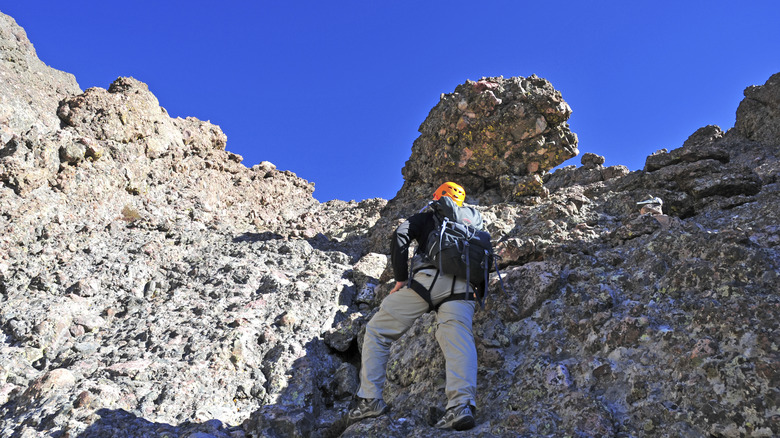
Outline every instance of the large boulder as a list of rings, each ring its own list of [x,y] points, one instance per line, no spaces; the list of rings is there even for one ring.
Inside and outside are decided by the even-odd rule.
[[[534,75],[528,78],[518,77],[507,78],[499,77],[483,78],[478,81],[466,81],[449,94],[444,94],[419,129],[421,135],[414,142],[411,155],[402,171],[405,181],[404,190],[411,192],[413,186],[424,186],[428,193],[443,181],[452,180],[462,184],[473,198],[487,191],[497,192],[501,198],[508,199],[543,193],[541,175],[577,154],[577,136],[570,131],[567,121],[573,111],[548,81]]]

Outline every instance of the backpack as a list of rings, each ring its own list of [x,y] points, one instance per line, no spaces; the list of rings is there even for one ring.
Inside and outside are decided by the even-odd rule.
[[[493,251],[490,234],[482,229],[483,221],[480,212],[472,207],[458,207],[450,197],[444,196],[432,204],[436,228],[429,234],[426,254],[429,260],[444,274],[453,275],[465,280],[470,284],[480,285],[485,282],[489,271],[493,264]]]
[[[494,254],[490,234],[483,229],[483,220],[478,210],[469,206],[459,207],[450,197],[442,196],[439,200],[431,202],[429,206],[433,209],[436,228],[429,234],[424,254],[429,262],[437,267],[439,272],[463,279],[473,287],[480,306],[483,304],[490,271],[500,257]],[[412,288],[428,302],[431,310],[435,309],[430,298],[431,293],[412,281]],[[469,293],[463,297],[453,295],[441,303],[453,299],[469,299]]]

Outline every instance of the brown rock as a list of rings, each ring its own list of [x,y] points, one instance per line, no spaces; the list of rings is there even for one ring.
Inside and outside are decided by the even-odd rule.
[[[453,93],[444,95],[420,128],[421,135],[413,144],[411,156],[402,171],[405,180],[404,193],[412,190],[408,185],[421,185],[433,188],[445,180],[453,180],[464,186],[468,194],[475,197],[486,190],[499,189],[504,196],[511,197],[542,193],[541,184],[528,184],[543,173],[578,153],[576,136],[570,131],[566,122],[572,110],[548,81],[534,76],[527,78],[484,78],[478,81],[469,81],[457,87]],[[508,175],[509,182],[501,182]]]

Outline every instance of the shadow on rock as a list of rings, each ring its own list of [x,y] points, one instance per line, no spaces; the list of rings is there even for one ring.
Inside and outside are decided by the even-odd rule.
[[[241,430],[237,427],[225,427],[220,420],[211,420],[201,423],[185,422],[177,426],[165,423],[152,422],[121,409],[101,409],[96,412],[101,418],[79,434],[77,438],[97,438],[101,437],[128,438],[134,438],[147,436],[175,438],[179,437],[202,438],[231,438],[236,436],[232,433]]]
[[[353,365],[335,358],[331,349],[320,339],[314,339],[306,344],[303,354],[287,367],[285,374],[275,379],[273,375],[274,358],[269,358],[267,369],[272,375],[268,383],[271,390],[276,386],[285,386],[275,397],[275,403],[266,404],[253,413],[243,424],[244,432],[251,437],[338,437],[347,427],[346,415],[358,384],[358,369]]]
[[[349,263],[356,263],[361,257],[367,253],[366,248],[366,237],[363,235],[351,235],[341,239],[332,239],[319,232],[315,237],[306,239],[313,249],[325,252],[339,252],[349,256]]]
[[[277,240],[284,239],[284,236],[273,232],[268,231],[260,233],[244,233],[234,238],[232,242],[263,242],[273,240]]]

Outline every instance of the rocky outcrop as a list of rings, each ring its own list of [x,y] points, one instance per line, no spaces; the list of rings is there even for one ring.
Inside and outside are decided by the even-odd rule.
[[[24,30],[10,16],[0,13],[0,145],[4,144],[16,134],[22,134],[33,128],[41,132],[47,132],[58,128],[60,122],[56,115],[56,110],[59,100],[67,96],[77,94],[81,91],[73,75],[47,67],[38,57]]]
[[[408,191],[415,194],[419,185],[423,191],[431,192],[442,181],[451,180],[459,182],[473,199],[514,200],[520,197],[544,193],[541,177],[546,172],[577,154],[577,136],[569,130],[567,122],[572,110],[548,81],[534,75],[528,78],[516,77],[506,79],[502,77],[484,78],[459,85],[452,94],[444,94],[420,127],[420,137],[413,143],[411,156],[402,170],[405,182],[399,196]]]
[[[763,437],[779,435],[778,273],[780,269],[778,138],[770,128],[780,115],[775,79],[747,91],[734,130],[708,126],[697,131],[679,148],[650,155],[643,170],[630,172],[623,166],[604,167],[605,158],[586,152],[581,163],[546,174],[561,156],[576,154],[576,141],[564,124],[570,110],[546,81],[535,77],[470,81],[443,97],[424,124],[404,171],[406,180],[396,199],[320,203],[312,198],[313,185],[267,162],[246,168],[238,155],[226,151],[227,138],[217,126],[191,118],[171,119],[144,83],[121,77],[106,89],[72,90],[56,97],[56,105],[29,106],[57,123],[38,129],[8,127],[0,159],[0,436],[148,436],[237,438],[275,436],[412,437],[449,436],[428,424],[444,408],[443,359],[435,338],[435,317],[426,314],[392,346],[385,394],[391,413],[350,425],[343,419],[357,387],[361,341],[365,325],[394,284],[386,256],[388,235],[400,219],[422,208],[438,178],[466,181],[472,203],[482,212],[500,255],[502,279],[492,273],[489,297],[473,323],[479,359],[477,426],[461,436],[672,436]],[[641,214],[637,202],[656,196],[663,199],[662,213]],[[520,196],[519,183],[528,179],[545,184]],[[61,74],[48,70],[39,75],[43,84],[54,83]],[[4,101],[0,113],[12,114],[18,107]],[[492,144],[501,135],[514,141]]]
[[[744,92],[745,99],[740,104],[737,110],[737,119],[734,127],[740,135],[750,140],[756,141],[768,146],[778,146],[778,138],[780,138],[780,118],[777,104],[780,99],[780,74],[775,74],[767,80],[763,86],[750,86]]]
[[[144,83],[131,78],[119,78],[106,89],[73,90],[49,99],[28,97],[44,116],[29,116],[37,120],[57,120],[34,129],[10,124],[12,134],[0,149],[0,320],[4,342],[0,347],[0,408],[2,436],[25,435],[36,430],[87,436],[112,436],[118,430],[130,437],[165,430],[172,434],[208,433],[227,436],[227,423],[237,429],[255,408],[289,398],[286,374],[302,355],[318,363],[317,371],[300,376],[300,382],[318,391],[319,383],[333,381],[342,362],[333,359],[317,336],[345,314],[343,307],[357,291],[349,275],[367,229],[372,226],[385,200],[319,203],[312,198],[313,185],[267,162],[248,168],[241,164],[241,156],[225,151],[226,137],[219,127],[193,118],[170,118]],[[44,90],[65,74],[42,69],[36,86]],[[343,397],[343,383],[332,384],[334,396],[318,396],[320,401]],[[1,107],[7,114],[25,114],[15,101]],[[319,303],[302,312],[298,301]]]
[[[627,167],[622,165],[604,167],[605,158],[592,153],[585,153],[582,157],[581,161],[582,167],[577,167],[573,165],[563,167],[551,174],[546,174],[544,178],[544,187],[551,192],[565,187],[570,187],[576,185],[587,185],[627,175],[629,171]]]

